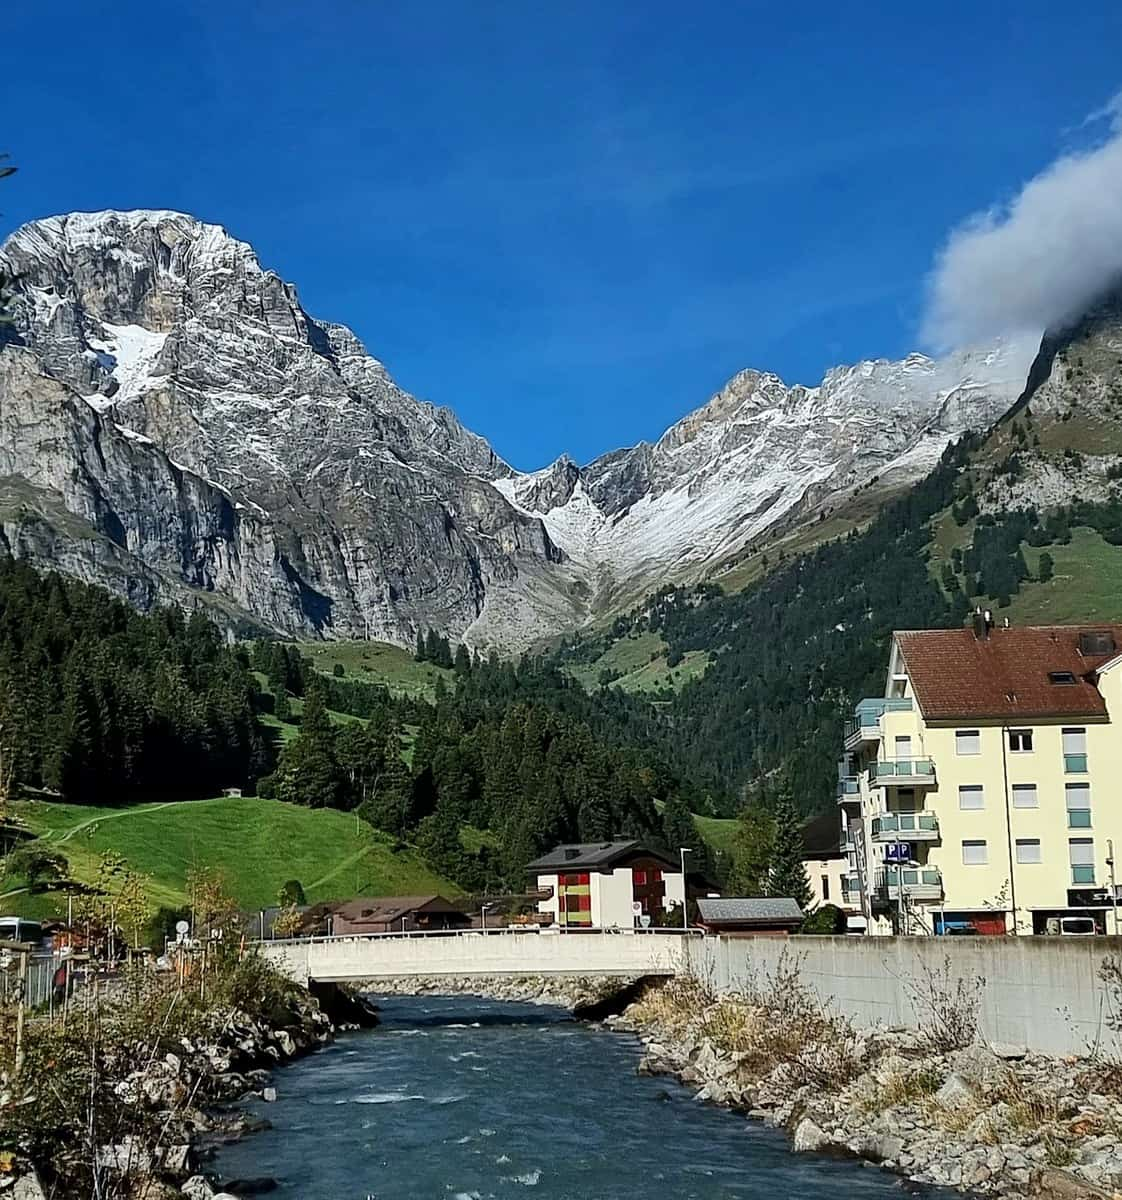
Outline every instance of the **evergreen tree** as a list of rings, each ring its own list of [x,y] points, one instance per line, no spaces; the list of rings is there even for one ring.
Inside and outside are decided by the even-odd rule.
[[[740,815],[733,848],[732,859],[726,882],[726,890],[732,895],[746,897],[768,895],[776,834],[776,820],[758,803],[750,803],[744,807]]]
[[[1037,578],[1039,582],[1044,583],[1048,582],[1054,577],[1054,560],[1051,554],[1044,550],[1039,557]]]
[[[471,658],[468,649],[464,643],[460,642],[457,646],[455,653],[453,665],[457,675],[464,676],[470,673],[471,667]]]
[[[428,651],[425,636],[422,630],[418,627],[416,638],[416,646],[414,654],[415,661],[420,662],[424,662],[428,660]]]
[[[804,849],[800,821],[789,790],[784,784],[775,805],[775,836],[772,853],[768,887],[771,895],[776,896],[792,897],[805,911],[811,902],[812,893],[803,858]]]
[[[434,664],[439,664],[440,652],[440,639],[435,629],[430,627],[427,632],[425,638],[425,652],[426,660]]]
[[[312,689],[307,695],[298,736],[284,748],[276,774],[274,788],[277,799],[314,808],[338,808],[345,791],[344,779],[336,754],[335,733],[319,691]]]

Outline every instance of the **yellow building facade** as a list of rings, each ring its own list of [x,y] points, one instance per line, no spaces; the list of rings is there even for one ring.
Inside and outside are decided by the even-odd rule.
[[[997,628],[981,613],[970,629],[905,632],[894,634],[884,695],[861,701],[847,727],[838,785],[842,849],[847,858],[843,897],[853,928],[876,933],[979,933],[1118,932],[1111,849],[1122,846],[1122,807],[1113,796],[1122,772],[1122,626]]]

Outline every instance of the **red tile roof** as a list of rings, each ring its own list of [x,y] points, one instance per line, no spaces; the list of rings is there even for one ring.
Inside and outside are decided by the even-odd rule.
[[[1093,681],[1093,672],[1122,651],[1122,624],[993,628],[986,639],[978,639],[972,628],[899,632],[895,635],[921,711],[927,720],[981,719],[986,718],[1105,717],[1105,703]],[[1085,655],[1080,652],[1081,633],[1111,633],[1118,651],[1107,654]],[[1075,684],[1059,684],[1049,681],[1050,672],[1072,672]]]

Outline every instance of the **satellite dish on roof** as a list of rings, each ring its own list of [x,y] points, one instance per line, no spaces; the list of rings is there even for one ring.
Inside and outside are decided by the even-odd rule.
[[[175,929],[178,934],[185,934],[189,932],[189,923],[185,920],[181,920],[176,923]]]

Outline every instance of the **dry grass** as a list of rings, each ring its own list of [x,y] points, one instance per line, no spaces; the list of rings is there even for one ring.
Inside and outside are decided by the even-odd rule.
[[[672,1034],[679,1035],[714,1001],[712,995],[700,980],[687,974],[679,974],[666,981],[650,985],[630,1009],[630,1015],[642,1024],[654,1025],[665,1029]]]
[[[701,1026],[700,1032],[720,1049],[732,1053],[748,1052],[758,1045],[766,1035],[765,1017],[761,1010],[735,1001],[722,1001],[708,1012]]]
[[[878,1087],[863,1100],[863,1107],[870,1112],[883,1111],[893,1107],[905,1105],[917,1105],[927,1100],[937,1092],[942,1082],[939,1072],[932,1067],[921,1067],[914,1070],[891,1072]]]
[[[715,1029],[736,1042],[726,1047],[741,1055],[741,1069],[758,1077],[768,1076],[791,1092],[808,1085],[828,1090],[841,1088],[861,1072],[861,1060],[857,1050],[858,1037],[849,1022],[829,1012],[801,977],[801,957],[784,950],[773,972],[756,975],[748,981],[741,996],[721,1004],[722,1016],[711,1021]]]

